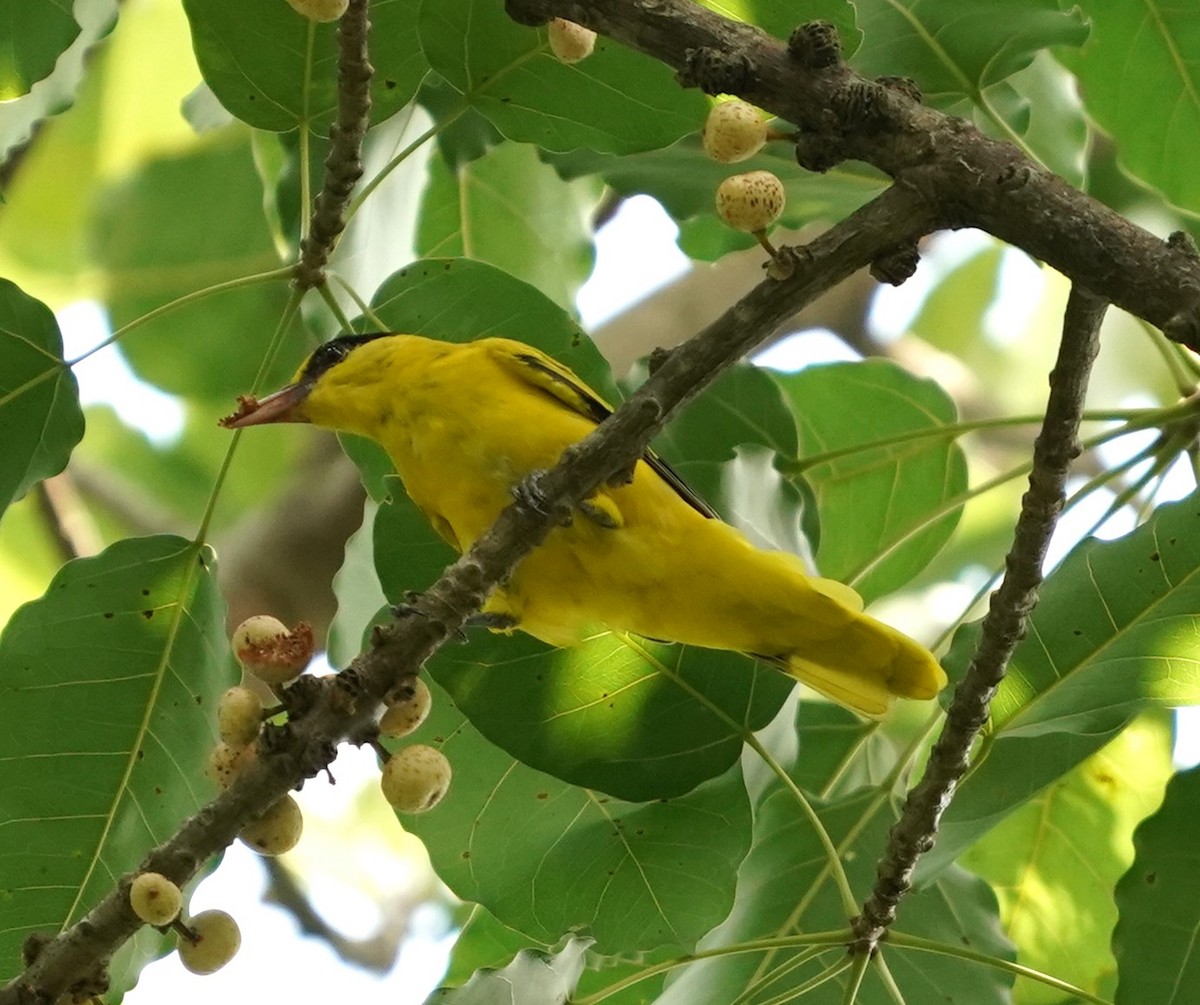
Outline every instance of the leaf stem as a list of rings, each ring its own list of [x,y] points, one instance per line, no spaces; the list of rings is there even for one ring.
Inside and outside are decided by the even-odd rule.
[[[1032,458],[981,484],[945,500],[940,506],[926,514],[915,524],[905,530],[859,568],[846,577],[847,584],[853,586],[859,583],[901,547],[936,523],[975,498],[1004,484],[1028,474],[1033,468]],[[1166,408],[1146,410],[1137,418],[1081,442],[1082,450],[1091,450],[1103,444],[1148,427],[1160,425],[1164,428],[1176,422],[1195,420],[1196,402],[1189,400]]]
[[[344,218],[349,222],[376,188],[398,167],[430,139],[435,137],[451,125],[469,109],[465,101],[460,107],[446,118],[428,128],[396,155],[369,181],[363,186],[349,205]]]
[[[867,969],[870,964],[871,958],[870,954],[861,953],[849,958],[846,962],[850,965],[850,978],[843,997],[843,1005],[855,1005]]]
[[[787,474],[801,474],[813,467],[859,453],[930,439],[953,438],[979,430],[1039,424],[1043,417],[1034,415],[1024,415],[966,421],[900,433],[878,439],[788,460],[780,465],[781,472]],[[1135,431],[1151,426],[1174,421],[1184,415],[1196,413],[1196,405],[1183,402],[1170,406],[1154,408],[1096,410],[1085,412],[1083,422],[1123,422],[1122,433]]]
[[[257,393],[277,354],[287,330],[298,311],[304,291],[294,286],[252,385],[251,393]],[[217,502],[240,440],[241,430],[236,430],[224,454],[194,539],[198,546],[206,539]]]
[[[328,280],[319,284],[317,288],[321,297],[339,325],[342,331],[349,332],[353,330],[349,321],[329,286]]]
[[[300,240],[302,244],[308,236],[310,230],[311,180],[310,160],[311,152],[310,119],[310,100],[311,79],[316,22],[308,21],[302,90],[302,109],[299,133],[299,167],[301,219],[300,224]]]
[[[378,331],[388,331],[388,326],[379,317],[368,303],[348,281],[339,274],[331,272],[331,278],[353,299],[361,314],[375,326]]]
[[[278,280],[290,279],[292,272],[291,266],[284,266],[264,272],[245,276],[215,284],[186,294],[156,308],[115,330],[109,337],[77,357],[67,362],[68,366],[74,366],[88,358],[95,353],[124,337],[135,329],[179,308],[221,292]]]
[[[823,848],[827,859],[826,867],[831,871],[845,909],[851,917],[856,913],[858,906],[841,861],[841,856],[810,801],[797,784],[753,733],[748,733],[745,738],[746,742],[770,768],[789,792],[811,825]]]

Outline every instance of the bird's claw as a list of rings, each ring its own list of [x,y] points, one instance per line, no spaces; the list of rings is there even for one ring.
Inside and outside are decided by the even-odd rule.
[[[429,614],[419,606],[418,602],[423,595],[418,591],[406,591],[404,595],[404,601],[391,607],[391,613],[397,619],[415,616],[433,620]],[[450,633],[453,638],[460,643],[464,643],[468,641],[465,631],[461,628],[457,628]]]
[[[423,595],[420,591],[410,591],[404,592],[404,599],[401,603],[390,606],[391,614],[398,620],[412,616],[427,616],[423,610],[417,604]]]
[[[554,510],[561,507],[552,506],[546,494],[541,488],[541,484],[545,476],[545,472],[539,471],[532,473],[516,485],[512,490],[512,494],[517,502],[544,517],[554,516]],[[571,516],[569,510],[564,509],[559,517],[558,522],[560,526],[568,526],[571,522]]]
[[[510,632],[519,625],[519,619],[512,615],[498,612],[477,612],[466,619],[464,627],[471,628],[485,628],[491,631],[502,632]]]

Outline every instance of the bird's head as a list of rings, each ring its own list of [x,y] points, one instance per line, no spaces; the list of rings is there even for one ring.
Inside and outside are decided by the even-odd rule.
[[[364,432],[362,427],[368,416],[375,416],[374,398],[386,393],[387,375],[393,364],[391,344],[396,337],[390,333],[341,335],[322,344],[303,362],[288,385],[260,400],[252,396],[239,396],[239,410],[219,420],[222,426],[235,429],[255,425],[288,422],[303,422],[348,432]]]

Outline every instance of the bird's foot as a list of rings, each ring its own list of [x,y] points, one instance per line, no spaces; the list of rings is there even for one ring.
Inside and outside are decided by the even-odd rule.
[[[485,628],[491,631],[508,633],[518,627],[519,619],[513,615],[497,612],[478,612],[466,618],[465,628]]]
[[[606,506],[594,500],[583,500],[578,504],[578,508],[585,517],[602,528],[613,530],[618,529],[623,525],[619,512],[611,502]]]
[[[558,504],[552,505],[541,485],[546,473],[542,471],[534,471],[512,488],[512,496],[520,504],[545,517],[558,515],[558,523],[562,526],[568,526],[571,522],[571,512]],[[562,510],[556,514],[554,510]]]
[[[391,614],[398,620],[412,616],[418,616],[427,617],[426,613],[419,607],[418,602],[424,594],[418,591],[405,591],[402,603],[390,606]]]
[[[424,594],[418,591],[406,591],[404,595],[404,601],[389,608],[392,614],[398,621],[408,617],[420,617],[429,619],[431,617],[418,603]],[[454,630],[451,634],[456,641],[465,643],[469,640],[462,628]],[[469,617],[466,624],[469,624]]]

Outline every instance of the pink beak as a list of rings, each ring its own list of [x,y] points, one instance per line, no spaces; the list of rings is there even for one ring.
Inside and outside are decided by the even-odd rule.
[[[233,429],[242,428],[254,425],[287,422],[307,422],[307,419],[295,414],[295,409],[304,401],[311,389],[311,383],[304,381],[287,386],[259,401],[251,396],[239,396],[239,411],[221,419],[220,423],[223,427]]]

